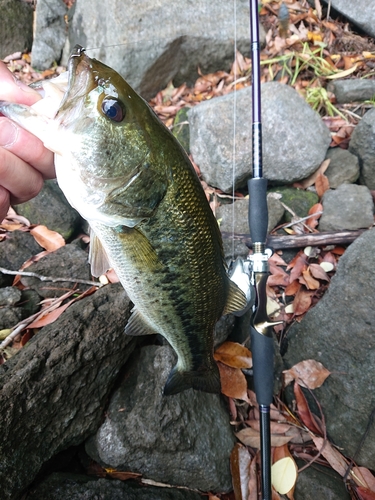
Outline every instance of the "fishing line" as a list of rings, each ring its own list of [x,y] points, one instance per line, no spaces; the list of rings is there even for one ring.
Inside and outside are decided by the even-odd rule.
[[[232,261],[235,261],[234,248],[235,219],[235,207],[234,203],[235,197],[235,180],[236,158],[236,112],[237,98],[236,85],[234,85],[233,110],[233,136],[232,159],[232,236],[231,240],[232,248]],[[234,81],[235,83],[237,79],[237,17],[236,0],[233,0],[233,7],[234,29],[234,63],[233,67],[234,69],[233,73]]]

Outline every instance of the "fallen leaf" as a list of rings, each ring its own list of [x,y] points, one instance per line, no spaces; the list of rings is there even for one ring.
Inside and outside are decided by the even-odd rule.
[[[247,449],[243,445],[236,443],[231,453],[230,458],[230,466],[232,477],[232,481],[235,498],[237,500],[248,500],[249,491],[250,469],[251,457]]]
[[[312,436],[313,441],[317,448],[335,471],[339,473],[343,477],[345,476],[348,467],[348,463],[342,454],[335,448],[330,444],[330,442],[321,437]]]
[[[226,341],[214,352],[214,359],[228,366],[235,368],[252,368],[253,365],[251,352],[245,347],[240,344],[233,342]]]
[[[310,410],[306,399],[298,383],[296,381],[294,384],[294,393],[296,398],[298,414],[300,418],[303,423],[311,432],[322,436],[323,432],[319,423],[318,422],[316,417],[312,414]]]
[[[329,159],[325,159],[319,167],[315,172],[305,179],[299,182],[298,181],[298,186],[302,189],[306,189],[309,187],[314,185],[317,178],[319,174],[324,174],[324,173],[327,169],[329,165],[331,160]]]
[[[305,221],[306,225],[312,229],[314,229],[318,225],[318,221],[321,216],[323,211],[323,207],[321,203],[317,203],[311,207],[308,213],[308,215],[312,215]]]
[[[359,486],[357,487],[356,488],[356,492],[359,498],[359,500],[375,500],[375,493],[372,491],[366,488]]]
[[[311,307],[312,295],[313,292],[307,291],[302,289],[302,286],[298,291],[294,299],[293,303],[294,311],[294,315],[297,316],[304,314]]]
[[[285,289],[285,295],[287,296],[291,296],[296,295],[296,294],[301,287],[301,285],[298,280],[295,280],[289,284]]]
[[[330,262],[324,262],[324,261],[319,264],[319,266],[327,273],[333,271],[335,266]]]
[[[312,276],[315,278],[329,282],[331,280],[330,279],[326,272],[324,268],[326,267],[328,268],[332,266],[330,270],[334,270],[333,269],[333,265],[329,263],[321,263],[325,265],[323,266],[320,264],[314,264],[314,263],[309,265],[309,270]]]
[[[245,377],[241,370],[242,369],[230,367],[220,362],[217,363],[219,369],[221,382],[221,392],[225,395],[232,398],[236,399],[240,399],[247,402],[250,402],[248,398],[247,391],[247,382]]]
[[[286,457],[279,460],[273,464],[271,468],[271,472],[272,484],[276,491],[281,494],[287,494],[294,486],[296,482],[297,478],[297,467],[294,461],[291,457]]]
[[[260,432],[250,427],[246,427],[235,434],[238,439],[244,444],[253,448],[260,449]],[[292,438],[292,436],[287,436],[279,434],[271,434],[271,446],[276,447],[281,446],[289,442]]]
[[[320,285],[319,281],[314,278],[311,274],[308,268],[302,272],[302,276],[300,276],[299,281],[300,283],[304,284],[307,288],[309,290],[315,290],[319,289]]]
[[[315,184],[316,191],[320,199],[322,197],[325,192],[329,189],[329,181],[327,177],[323,174],[319,173],[316,179]]]
[[[33,236],[39,245],[46,249],[48,251],[52,252],[65,245],[65,241],[63,237],[58,233],[49,229],[45,226],[41,225],[38,225],[29,231]]]
[[[373,474],[367,468],[363,467],[353,467],[351,476],[357,484],[359,486],[365,487],[366,488],[374,492],[375,492],[375,478]]]
[[[308,359],[310,360],[305,360],[298,363],[288,370],[283,370],[285,386],[294,380],[303,387],[307,387],[312,390],[320,387],[331,373],[331,372],[324,367],[322,363],[319,362],[312,359]]]
[[[257,480],[256,461],[256,457],[254,457],[250,465],[250,469],[249,490],[249,495],[247,499],[248,500],[258,500],[258,489]]]

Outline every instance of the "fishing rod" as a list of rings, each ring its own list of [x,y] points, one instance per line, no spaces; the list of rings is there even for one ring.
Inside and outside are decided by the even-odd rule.
[[[255,290],[256,300],[252,315],[250,328],[253,363],[253,381],[260,414],[261,487],[262,500],[272,500],[271,474],[270,407],[273,399],[273,370],[274,352],[272,326],[278,323],[268,320],[267,307],[266,284],[269,272],[268,259],[272,252],[266,248],[268,221],[267,192],[267,179],[263,177],[262,152],[261,92],[260,75],[260,52],[258,0],[250,0],[251,53],[252,63],[252,178],[248,180],[249,202],[249,225],[250,233],[253,244],[253,253],[250,257],[251,282]]]

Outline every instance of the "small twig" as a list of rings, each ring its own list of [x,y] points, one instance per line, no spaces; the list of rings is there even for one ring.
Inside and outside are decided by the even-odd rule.
[[[30,277],[34,277],[42,281],[61,282],[71,282],[90,285],[100,287],[103,285],[99,282],[96,282],[88,280],[68,278],[56,278],[47,276],[43,276],[33,272],[21,271],[16,271],[8,270],[4,268],[0,267],[0,272],[4,274],[11,275],[17,275]]]
[[[76,290],[72,290],[57,298],[52,302],[52,304],[43,310],[39,311],[28,318],[22,321],[15,326],[13,331],[6,337],[4,341],[0,343],[0,350],[5,349],[15,338],[19,333],[41,315],[44,315],[55,308],[57,303],[60,303],[67,298],[77,292]]]

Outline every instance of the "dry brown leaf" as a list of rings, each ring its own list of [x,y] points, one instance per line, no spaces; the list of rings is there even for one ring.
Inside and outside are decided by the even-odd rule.
[[[60,234],[55,231],[49,230],[46,226],[39,225],[30,230],[30,232],[33,236],[39,245],[46,249],[48,251],[52,252],[65,245],[65,240]]]
[[[307,215],[311,215],[311,217],[305,221],[306,225],[312,229],[314,229],[318,225],[318,221],[321,216],[321,212],[323,212],[323,208],[322,204],[318,203],[317,203],[311,207]]]
[[[221,362],[226,365],[235,368],[252,368],[252,356],[250,350],[240,344],[233,342],[226,341],[214,352],[214,359]]]
[[[294,315],[297,316],[301,315],[308,311],[309,308],[311,307],[312,297],[313,292],[304,290],[301,287],[296,294],[295,299],[294,297],[293,305]]]
[[[359,486],[365,487],[366,488],[374,492],[375,492],[375,478],[373,474],[367,468],[363,467],[354,467],[351,472],[351,476],[357,484]]]
[[[248,427],[241,430],[235,434],[238,439],[244,444],[253,448],[260,449],[260,432],[250,427]],[[292,438],[291,436],[287,436],[278,434],[271,434],[271,446],[276,447],[281,446],[289,442]]]
[[[331,373],[331,372],[324,367],[322,363],[311,359],[300,362],[294,365],[291,369],[283,371],[285,385],[287,385],[294,380],[303,387],[307,387],[312,390],[320,387]]]
[[[343,477],[345,476],[348,467],[348,463],[342,454],[335,448],[330,444],[330,442],[321,437],[313,436],[312,435],[312,439],[317,448],[335,471],[339,473]]]
[[[320,199],[326,191],[330,188],[328,177],[321,173],[319,173],[316,179],[315,184],[316,191],[319,197]]]
[[[375,493],[372,491],[366,488],[359,486],[357,487],[356,488],[356,493],[358,496],[359,500],[375,500]]]
[[[301,189],[306,189],[311,186],[314,185],[319,174],[324,174],[324,173],[327,169],[330,163],[330,159],[325,159],[319,167],[315,172],[305,179],[299,182],[298,183],[298,187],[303,188]]]
[[[294,393],[296,398],[298,414],[300,418],[303,423],[311,432],[322,436],[323,432],[319,423],[316,417],[312,413],[309,408],[307,401],[298,383],[296,381],[294,384]]]
[[[285,295],[287,296],[291,296],[296,295],[298,291],[301,287],[301,285],[298,280],[295,280],[289,284],[285,289]]]
[[[247,449],[243,445],[236,443],[231,453],[230,458],[230,467],[232,476],[232,480],[233,488],[236,500],[248,500],[249,491],[250,469],[251,457]]]
[[[217,363],[219,369],[221,382],[221,392],[225,395],[232,398],[236,399],[240,399],[247,402],[250,402],[248,398],[247,391],[247,382],[245,377],[241,370],[242,369],[230,367],[220,362]]]
[[[308,268],[302,272],[302,276],[300,276],[299,281],[300,283],[304,284],[307,288],[309,290],[315,290],[319,289],[320,285],[319,281],[314,278],[311,274]]]
[[[312,276],[315,278],[326,281],[330,282],[330,279],[328,275],[321,265],[312,263],[314,264],[312,264],[309,265],[309,269]]]

